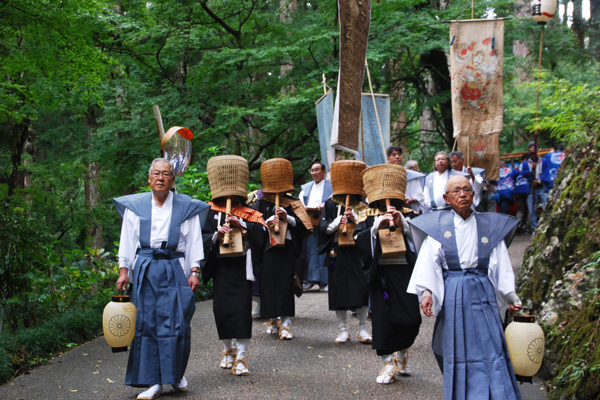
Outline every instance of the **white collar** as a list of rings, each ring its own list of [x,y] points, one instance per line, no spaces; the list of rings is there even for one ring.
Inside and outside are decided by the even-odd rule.
[[[168,195],[162,207],[158,207],[156,204],[154,196],[152,194],[152,203],[151,201],[152,207],[169,209],[170,208],[172,207],[173,199],[173,192],[169,191]]]

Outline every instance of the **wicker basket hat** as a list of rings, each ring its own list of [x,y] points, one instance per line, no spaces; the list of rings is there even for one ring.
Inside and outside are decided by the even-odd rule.
[[[289,160],[281,158],[275,158],[264,161],[261,165],[261,177],[263,188],[263,193],[282,193],[289,192],[294,190],[293,181],[293,170],[291,162]]]
[[[369,206],[372,207],[379,200],[392,199],[405,200],[405,191],[407,183],[405,168],[401,166],[392,164],[381,164],[365,169],[362,176],[364,184],[364,189],[369,201]]]
[[[213,201],[217,199],[232,196],[239,196],[246,200],[247,198],[249,174],[249,168],[246,159],[242,157],[234,155],[225,155],[210,158],[207,165],[208,178]]]
[[[341,160],[331,163],[331,182],[334,196],[339,195],[362,195],[363,185],[362,174],[366,167],[366,164],[360,161],[348,160]]]

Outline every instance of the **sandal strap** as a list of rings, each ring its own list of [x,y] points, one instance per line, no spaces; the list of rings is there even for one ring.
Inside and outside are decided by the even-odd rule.
[[[232,349],[225,351],[221,352],[220,355],[221,357],[230,356],[235,356],[237,353],[237,349],[236,347],[232,347]]]
[[[289,327],[285,326],[280,324],[279,329],[279,335],[280,339],[283,339],[283,332],[287,332],[290,336],[293,336],[292,332]]]
[[[230,374],[236,374],[235,371],[238,370],[242,371],[244,369],[239,369],[237,368],[239,364],[242,364],[247,371],[248,369],[247,360],[249,360],[250,356],[247,355],[240,359],[236,359],[233,364],[233,366],[230,372]]]

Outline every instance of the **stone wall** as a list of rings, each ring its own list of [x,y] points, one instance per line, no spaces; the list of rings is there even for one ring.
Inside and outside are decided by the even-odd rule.
[[[600,167],[600,147],[595,139],[592,143],[575,147],[570,150],[564,160],[533,239],[525,254],[522,269],[517,281],[517,289],[527,308],[536,314],[537,321],[541,322],[546,335],[546,353],[540,376],[549,380],[550,397],[560,399],[596,399],[600,398],[600,301],[599,277],[600,273]]]

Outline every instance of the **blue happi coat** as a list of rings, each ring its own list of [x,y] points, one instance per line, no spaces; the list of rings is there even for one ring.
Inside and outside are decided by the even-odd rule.
[[[496,299],[496,291],[488,276],[488,268],[491,252],[502,239],[509,246],[517,226],[519,220],[511,216],[493,213],[475,213],[478,237],[478,268],[462,270],[460,264],[452,211],[443,211],[436,213],[430,213],[409,221],[414,238],[429,236],[442,244],[448,269],[443,272],[445,292],[442,308],[436,320],[432,344],[433,350],[444,376],[443,399],[511,399],[516,400],[521,398],[508,352]]]
[[[174,195],[168,239],[165,248],[150,248],[150,236],[152,225],[152,192],[121,197],[113,200],[122,218],[126,208],[140,217],[139,239],[140,243],[131,279],[131,298],[137,309],[135,337],[131,345],[125,381],[126,385],[146,387],[158,384],[175,384],[180,382],[186,369],[190,352],[190,324],[195,308],[194,294],[190,288],[179,259],[186,255],[176,251],[179,240],[181,223],[190,218],[199,214],[201,222],[208,211],[208,205],[184,195]]]

